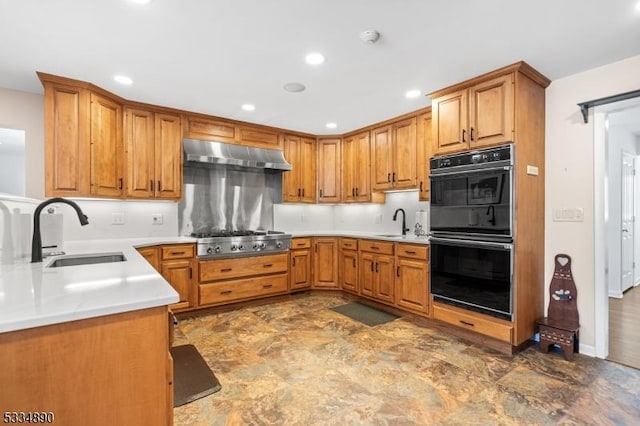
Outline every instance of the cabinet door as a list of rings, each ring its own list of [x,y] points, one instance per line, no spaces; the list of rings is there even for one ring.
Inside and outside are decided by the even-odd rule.
[[[285,135],[284,140],[284,154],[285,158],[292,166],[292,170],[283,172],[283,202],[298,202],[301,194],[300,176],[302,165],[299,161],[300,157],[300,138],[296,136]]]
[[[392,139],[393,155],[392,184],[394,188],[415,188],[417,180],[416,165],[416,156],[417,152],[416,145],[416,117],[393,124],[392,129],[393,141]]]
[[[399,258],[396,268],[396,304],[400,307],[423,313],[428,313],[428,298],[429,292],[428,279],[429,281],[427,261],[412,260]]]
[[[311,285],[311,254],[310,250],[291,250],[291,265],[289,278],[290,290],[295,290],[309,288]]]
[[[371,201],[371,187],[370,183],[371,179],[371,165],[370,154],[371,150],[370,145],[370,136],[369,132],[363,132],[363,133],[356,135],[356,149],[354,167],[356,171],[354,180],[356,191],[355,190],[356,201],[361,202]]]
[[[459,91],[437,98],[432,101],[432,112],[433,122],[432,126],[434,147],[433,150],[434,155],[439,155],[459,151],[468,148],[469,144],[469,136],[467,133],[467,88]]]
[[[393,303],[394,301],[395,272],[394,265],[394,258],[389,256],[376,256],[374,268],[376,276],[374,290],[374,297],[380,300]]]
[[[125,111],[125,141],[127,164],[127,187],[126,194],[128,197],[141,198],[154,198],[154,178],[155,174],[154,169],[155,162],[154,155],[154,114],[149,111],[127,108]]]
[[[419,201],[428,201],[430,196],[430,184],[429,177],[430,169],[429,162],[432,140],[431,113],[430,112],[417,116],[417,145],[416,149],[417,157],[417,181],[419,192]]]
[[[340,193],[341,184],[340,186],[341,150],[341,138],[318,139],[318,154],[317,158],[318,172],[318,201],[321,203],[325,202],[332,203],[341,202]]]
[[[300,201],[308,203],[316,203],[316,184],[317,180],[316,171],[316,141],[308,138],[300,138],[299,160],[299,164],[301,164],[300,173],[300,178],[301,194]]]
[[[469,139],[471,148],[500,144],[513,141],[514,121],[514,87],[513,74],[507,74],[469,88]]]
[[[91,134],[90,138],[91,144],[91,194],[100,196],[119,197],[123,194],[124,183],[123,174],[123,165],[124,153],[122,137],[122,106],[106,97],[91,93]]]
[[[192,307],[194,298],[194,291],[192,283],[193,274],[192,263],[190,260],[178,260],[174,261],[168,261],[162,262],[162,276],[169,282],[179,295],[179,302],[171,305],[170,308],[176,310]]]
[[[180,116],[167,114],[155,114],[155,121],[155,197],[162,199],[180,199],[182,192],[182,128]]]
[[[357,252],[349,250],[341,250],[340,262],[341,268],[340,270],[341,284],[342,289],[356,294],[358,293],[358,267]]]
[[[64,85],[45,83],[44,87],[45,91],[45,193],[46,197],[63,196],[88,196],[90,192],[90,155],[89,134],[89,94],[86,90]]]
[[[356,136],[345,137],[342,146],[342,202],[352,202],[356,200],[355,192],[357,184],[357,157],[357,152],[358,144]]]
[[[360,264],[359,269],[359,286],[360,294],[367,296],[374,297],[374,284],[375,274],[374,267],[375,263],[373,254],[365,252],[360,252],[359,255]]]
[[[160,268],[160,264],[159,249],[156,247],[147,247],[143,248],[140,248],[136,250],[152,265],[154,269],[160,272],[161,266]]]
[[[315,242],[314,265],[314,287],[331,288],[335,288],[339,287],[338,276],[338,239],[334,238],[316,238]]]
[[[392,130],[391,126],[385,126],[372,130],[371,135],[371,146],[372,190],[376,191],[381,190],[393,188],[392,175],[392,164],[393,160],[391,144],[392,144]]]

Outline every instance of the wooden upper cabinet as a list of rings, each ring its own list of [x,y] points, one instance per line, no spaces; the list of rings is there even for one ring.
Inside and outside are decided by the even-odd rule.
[[[318,202],[323,203],[336,203],[341,201],[340,191],[341,187],[341,138],[320,138],[318,141],[317,170],[318,168]]]
[[[159,199],[180,199],[182,194],[182,128],[180,116],[162,113],[155,113],[155,178],[156,184],[154,187],[155,193],[155,197]]]
[[[122,105],[106,97],[91,92],[90,124],[91,188],[91,195],[111,197],[122,197],[124,190],[124,154],[122,132]]]
[[[127,197],[151,198],[154,197],[155,168],[155,158],[154,135],[155,129],[153,112],[137,109],[125,108],[125,144],[127,155]]]
[[[393,187],[392,178],[393,167],[392,148],[392,126],[382,126],[371,131],[371,170],[372,190],[379,190],[390,189]]]
[[[182,191],[182,152],[181,148],[182,134],[181,116],[159,113],[137,109],[127,108],[125,112],[125,143],[127,154],[127,196],[134,198],[180,199]]]
[[[296,202],[315,203],[316,199],[316,143],[313,139],[292,135],[284,135],[284,152],[285,158],[292,166],[292,170],[284,172],[283,181],[283,202]]]
[[[417,117],[417,135],[416,139],[417,145],[416,149],[417,157],[417,181],[419,192],[419,201],[428,201],[430,198],[430,182],[429,178],[430,168],[429,160],[431,156],[432,140],[432,125],[431,112],[427,112]]]
[[[416,130],[417,122],[415,117],[393,123],[389,125],[372,130],[372,190],[377,191],[396,188],[400,189],[416,187],[417,178],[416,167]]]
[[[416,187],[417,176],[416,169],[416,125],[417,121],[415,117],[392,124],[392,136],[393,158],[392,181],[394,188],[412,188]]]
[[[43,82],[45,97],[45,195],[48,197],[63,196],[61,197],[86,196],[90,194],[90,166],[89,125],[89,94],[87,90],[67,85]]]
[[[189,138],[207,140],[232,143],[239,139],[237,126],[235,124],[223,121],[192,115],[185,116],[184,122],[185,130],[185,137]]]
[[[253,127],[240,125],[238,128],[239,137],[237,138],[240,144],[270,149],[276,149],[281,148],[280,134],[277,131],[266,128]]]
[[[433,136],[434,154],[438,155],[502,144],[513,141],[515,105],[514,100],[513,74],[507,74],[479,83],[468,88],[444,95],[433,100],[432,104],[433,122]]]
[[[475,85],[469,89],[469,147],[474,148],[505,143],[513,140],[515,106],[514,101],[514,74],[509,74]]]
[[[343,201],[348,202],[362,202],[371,201],[370,174],[370,154],[371,150],[370,145],[370,134],[368,131],[346,137],[343,142],[343,167],[342,171],[343,183]]]
[[[468,91],[465,89],[432,100],[433,134],[434,154],[439,155],[455,152],[468,148],[467,121],[467,101]]]

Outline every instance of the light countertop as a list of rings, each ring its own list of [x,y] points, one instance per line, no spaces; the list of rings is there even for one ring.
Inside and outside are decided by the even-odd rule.
[[[291,233],[294,238],[299,237],[309,237],[318,236],[356,238],[382,240],[397,242],[429,245],[429,240],[427,236],[417,236],[413,233],[409,233],[406,235],[398,235],[391,233],[381,233],[381,234],[369,232],[349,231],[337,231],[293,231]]]
[[[46,267],[59,256],[46,257],[42,263],[30,263],[30,259],[21,259],[12,263],[0,264],[0,332],[7,332],[71,321],[120,313],[170,304],[178,301],[178,294],[150,264],[134,248],[151,245],[194,242],[194,238],[174,237],[70,241],[64,243],[65,255],[122,252],[127,260],[123,262],[59,267],[55,268]]]

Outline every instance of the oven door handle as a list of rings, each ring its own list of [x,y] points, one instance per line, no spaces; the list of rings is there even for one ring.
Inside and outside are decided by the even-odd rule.
[[[499,249],[507,251],[513,250],[513,244],[509,243],[491,242],[485,241],[452,239],[446,238],[430,237],[429,241],[433,244],[437,244],[440,243],[446,245],[452,245],[464,247],[490,248]]]
[[[489,167],[485,168],[469,169],[445,172],[432,172],[429,176],[431,179],[443,176],[449,176],[454,175],[458,176],[472,174],[484,173],[494,171],[511,171],[513,168],[513,166],[502,166],[498,167]]]

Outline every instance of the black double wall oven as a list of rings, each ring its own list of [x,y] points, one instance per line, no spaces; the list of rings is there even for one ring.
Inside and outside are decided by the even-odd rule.
[[[513,234],[514,148],[513,143],[493,148],[431,158],[430,163],[431,172],[430,235],[431,254],[430,269],[431,292],[435,301],[464,308],[511,321],[513,313],[513,292],[514,238]]]

